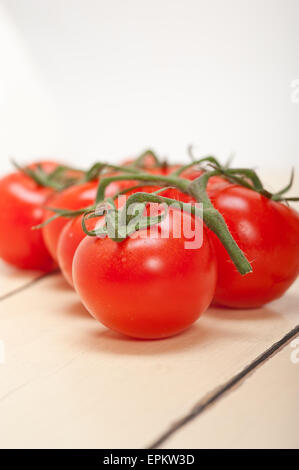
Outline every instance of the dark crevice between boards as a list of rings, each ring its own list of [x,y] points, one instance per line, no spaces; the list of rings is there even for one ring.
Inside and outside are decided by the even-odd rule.
[[[298,325],[290,331],[278,341],[266,350],[249,364],[240,372],[233,376],[232,378],[209,393],[194,406],[189,413],[169,427],[169,429],[163,433],[160,437],[150,444],[146,449],[154,449],[158,448],[168,440],[173,435],[187,424],[196,418],[222,398],[235,387],[243,384],[248,376],[286,345],[290,341],[299,334],[299,325]]]
[[[0,302],[5,300],[17,294],[26,290],[42,280],[50,276],[58,273],[59,271],[60,270],[56,269],[55,270],[48,273],[42,274],[19,287],[12,290],[1,296],[0,297]]]

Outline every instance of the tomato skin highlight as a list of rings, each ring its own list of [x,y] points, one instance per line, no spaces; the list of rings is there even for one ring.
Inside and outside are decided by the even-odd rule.
[[[32,230],[32,227],[41,223],[44,216],[44,206],[53,193],[52,189],[39,186],[29,177],[22,172],[18,171],[7,175],[0,180],[0,257],[7,262],[22,269],[47,271],[51,271],[55,265],[51,256],[46,247],[40,230]],[[52,171],[58,165],[54,162],[46,162],[46,170]],[[44,162],[39,162],[42,167]]]
[[[144,339],[155,339],[169,337],[182,331],[198,319],[201,314],[207,309],[213,297],[216,283],[217,269],[215,255],[205,229],[203,235],[204,239],[201,247],[196,249],[186,249],[184,245],[186,238],[175,238],[170,228],[170,238],[162,238],[161,233],[161,224],[181,223],[192,216],[184,212],[180,223],[174,216],[174,210],[170,209],[166,218],[157,227],[158,238],[143,238],[149,229],[144,229],[135,233],[133,238],[128,238],[121,242],[116,242],[107,237],[101,238],[85,237],[77,248],[73,262],[73,278],[75,287],[84,305],[95,318],[113,330],[132,337]]]
[[[253,191],[237,185],[231,185],[216,194],[213,199],[213,203],[223,216],[233,237],[252,265],[253,272],[243,276],[238,273],[222,244],[214,234],[210,232],[215,248],[218,265],[218,280],[214,299],[214,303],[233,308],[255,308],[263,305],[282,296],[299,275],[299,216],[297,212],[282,203],[272,201]]]

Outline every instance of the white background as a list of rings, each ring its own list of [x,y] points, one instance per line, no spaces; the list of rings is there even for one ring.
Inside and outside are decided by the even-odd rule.
[[[187,158],[185,150],[188,144],[195,143],[200,154],[213,153],[225,159],[231,151],[235,152],[237,164],[286,169],[299,163],[299,101],[295,80],[299,78],[299,0],[44,0],[0,0],[0,172],[9,169],[8,156],[15,156],[21,161],[50,156],[85,165],[98,158],[114,160],[136,153],[150,146],[171,159]]]

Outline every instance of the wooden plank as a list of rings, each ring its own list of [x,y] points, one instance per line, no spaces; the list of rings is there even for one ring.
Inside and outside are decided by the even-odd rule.
[[[21,289],[30,284],[44,275],[44,274],[38,271],[22,270],[16,268],[4,262],[0,258],[0,299],[15,292]]]
[[[262,309],[243,311],[211,309],[190,329],[177,337],[160,341],[136,341],[121,337],[107,330],[89,316],[74,293],[58,274],[47,278],[18,294],[0,302],[0,338],[5,344],[6,361],[0,367],[0,447],[98,447],[109,448],[144,447],[150,444],[174,422],[186,414],[201,398],[241,370],[258,355],[298,324],[299,282],[294,286],[286,296]],[[186,447],[190,447],[190,436],[179,443]]]
[[[166,441],[162,447],[167,448],[180,448],[187,445],[191,448],[299,448],[298,422],[299,412],[299,363],[292,362],[292,352],[295,357],[295,347],[299,350],[299,336],[296,341],[291,342],[255,372],[239,387],[223,398],[197,418],[193,420],[178,431]],[[296,357],[299,358],[299,351]]]

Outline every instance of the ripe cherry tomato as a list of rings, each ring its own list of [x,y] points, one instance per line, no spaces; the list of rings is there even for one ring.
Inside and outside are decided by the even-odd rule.
[[[253,271],[245,276],[240,275],[229,258],[226,250],[214,234],[210,233],[214,243],[218,264],[218,279],[214,302],[226,306],[236,308],[249,308],[258,307],[281,296],[295,280],[299,273],[299,215],[291,208],[282,203],[272,201],[257,193],[252,190],[236,185],[231,185],[214,194],[213,205],[220,211],[224,218],[232,235],[251,263]]]
[[[61,192],[56,194],[49,200],[47,205],[50,207],[63,209],[76,210],[86,207],[94,203],[98,182],[96,181],[92,181],[87,183],[75,185],[66,189]],[[64,226],[68,223],[69,219],[63,217],[59,217],[42,228],[43,237],[46,245],[53,258],[57,261],[57,247],[60,234]],[[44,220],[48,219],[54,215],[54,212],[47,210],[45,214]]]
[[[57,258],[59,266],[68,283],[73,287],[72,272],[72,263],[75,252],[79,244],[86,235],[82,228],[82,216],[80,216],[66,222],[68,223],[63,228],[59,237],[57,249]],[[186,195],[173,188],[169,188],[159,194],[162,196],[178,199],[184,202],[188,202],[192,200],[191,196]],[[143,186],[145,187],[135,188],[127,192],[123,197],[127,198],[131,195],[137,192],[148,192],[150,193],[155,191],[159,188],[156,186]],[[89,229],[95,228],[94,227],[96,219],[89,219],[88,224]],[[124,199],[117,200],[115,202],[118,208],[121,204]]]
[[[84,208],[94,203],[99,182],[98,179],[87,183],[75,185],[61,192],[56,194],[49,200],[48,205],[49,207],[73,210]],[[42,229],[45,242],[52,256],[56,261],[58,260],[57,253],[58,241],[63,228],[68,222],[70,220],[64,217],[60,217],[46,225]],[[126,180],[112,182],[106,189],[106,197],[112,197],[117,193],[137,183],[137,182]],[[46,212],[44,220],[46,220],[55,214],[49,210]],[[118,173],[110,173],[104,177],[116,175]]]
[[[63,228],[59,237],[57,249],[57,257],[59,266],[65,278],[69,284],[73,287],[72,270],[72,265],[74,256],[77,248],[79,244],[86,235],[82,228],[82,216],[79,216],[70,220]],[[94,218],[89,220],[95,220]],[[90,229],[94,228],[90,226]]]
[[[185,248],[186,236],[175,238],[174,234],[186,223],[196,224],[195,217],[182,211],[181,217],[177,217],[176,210],[169,209],[167,216],[156,227],[155,236],[149,237],[149,228],[140,230],[130,237],[121,242],[116,242],[107,237],[101,238],[85,237],[77,248],[73,263],[73,278],[75,287],[82,301],[91,314],[109,328],[129,336],[146,339],[163,338],[173,335],[183,330],[196,321],[209,305],[214,294],[217,274],[216,259],[205,229],[203,235],[203,245],[195,250]],[[169,238],[161,236],[164,228],[169,230]]]
[[[23,269],[33,269],[45,271],[53,270],[54,265],[53,261],[45,245],[41,231],[37,230],[32,230],[32,227],[41,223],[44,215],[44,206],[53,193],[52,189],[40,186],[23,172],[18,171],[5,176],[0,181],[0,257],[9,263]],[[54,162],[39,162],[29,166],[31,169],[40,164],[46,173],[53,171],[58,164]]]

